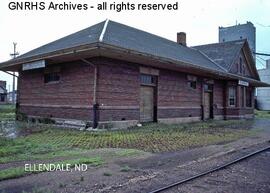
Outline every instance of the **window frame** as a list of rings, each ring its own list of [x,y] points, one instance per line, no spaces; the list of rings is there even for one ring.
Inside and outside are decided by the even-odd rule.
[[[204,92],[213,92],[214,88],[214,84],[205,83],[203,86]]]
[[[236,99],[237,99],[236,95],[237,95],[236,91],[236,87],[235,86],[232,86],[228,87],[228,106],[231,107],[236,107]],[[232,92],[231,94],[230,90],[233,89],[233,94],[234,92],[233,96],[231,96]],[[234,101],[232,105],[231,103],[231,99],[232,100]]]
[[[189,80],[188,82],[187,80],[188,87],[191,89],[195,89],[193,90],[197,89],[197,81],[193,81]]]
[[[54,66],[50,67],[46,67],[44,70],[43,82],[46,84],[52,84],[59,83],[61,79],[61,77],[60,70],[61,70],[59,66]]]
[[[187,81],[187,85],[189,89],[196,90],[197,88],[197,77],[193,75],[187,75],[186,77]]]
[[[44,82],[45,84],[56,83],[60,82],[60,74],[56,72],[52,72],[50,73],[45,73],[44,76]]]
[[[157,84],[157,76],[152,75],[148,74],[141,73],[140,76],[140,83],[141,85],[152,86],[156,86]],[[150,82],[145,81],[147,80],[148,77],[148,81],[150,78]]]

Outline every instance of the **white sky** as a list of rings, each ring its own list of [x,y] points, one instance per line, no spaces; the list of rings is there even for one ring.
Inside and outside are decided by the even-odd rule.
[[[13,46],[12,42],[17,42],[17,47],[20,54],[24,53],[42,45],[107,19],[106,18],[150,32],[175,41],[177,32],[183,31],[187,33],[187,44],[190,46],[218,42],[218,26],[225,26],[235,25],[236,21],[241,24],[251,20],[256,27],[257,51],[270,53],[270,27],[262,27],[262,25],[266,26],[270,25],[270,0],[178,0],[179,4],[180,6],[178,11],[123,11],[119,13],[114,11],[98,11],[95,9],[91,9],[84,11],[49,11],[45,10],[41,11],[16,11],[12,11],[8,9],[8,3],[12,0],[0,0],[0,62],[10,59],[9,54],[13,51]],[[128,1],[122,0],[106,0],[110,3],[128,2],[137,4],[140,3],[175,3],[177,0],[132,0]],[[99,0],[66,0],[66,3],[87,3],[95,6],[102,1]],[[8,80],[8,85],[11,85],[12,78],[0,71],[0,80]],[[64,2],[64,0],[54,0],[54,2]],[[49,0],[43,0],[48,4]]]

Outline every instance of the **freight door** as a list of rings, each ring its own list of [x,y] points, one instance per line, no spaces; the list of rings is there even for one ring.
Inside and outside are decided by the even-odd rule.
[[[140,121],[143,122],[153,122],[154,120],[154,87],[146,86],[141,86],[140,89]]]

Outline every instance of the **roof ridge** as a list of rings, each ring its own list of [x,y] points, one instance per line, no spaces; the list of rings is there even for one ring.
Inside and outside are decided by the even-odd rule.
[[[99,38],[99,42],[102,42],[107,28],[109,22],[109,18],[108,20],[107,18],[105,22],[102,30]]]
[[[135,30],[146,33],[150,35],[154,36],[158,38],[160,38],[169,42],[172,43],[176,44],[182,47],[188,49],[192,47],[184,46],[182,45],[177,43],[177,42],[167,38],[161,36],[153,33],[154,32],[150,32],[134,27],[130,26],[126,24],[121,23],[111,20],[110,21],[117,24],[122,25]]]
[[[213,63],[220,68],[226,72],[228,72],[228,70],[223,67],[222,66],[218,64],[204,53],[202,51],[195,49],[204,56]],[[193,49],[193,48],[192,47],[192,49]]]
[[[235,40],[223,42],[212,43],[199,45],[193,46],[191,47],[193,48],[206,46],[217,45],[226,44],[238,42],[243,42],[243,44],[246,40],[247,39],[243,39],[239,40]]]

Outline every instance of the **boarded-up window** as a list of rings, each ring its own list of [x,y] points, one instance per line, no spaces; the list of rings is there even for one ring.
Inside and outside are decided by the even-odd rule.
[[[229,102],[228,100],[229,106],[235,106],[236,104],[236,88],[234,87],[229,87]]]

